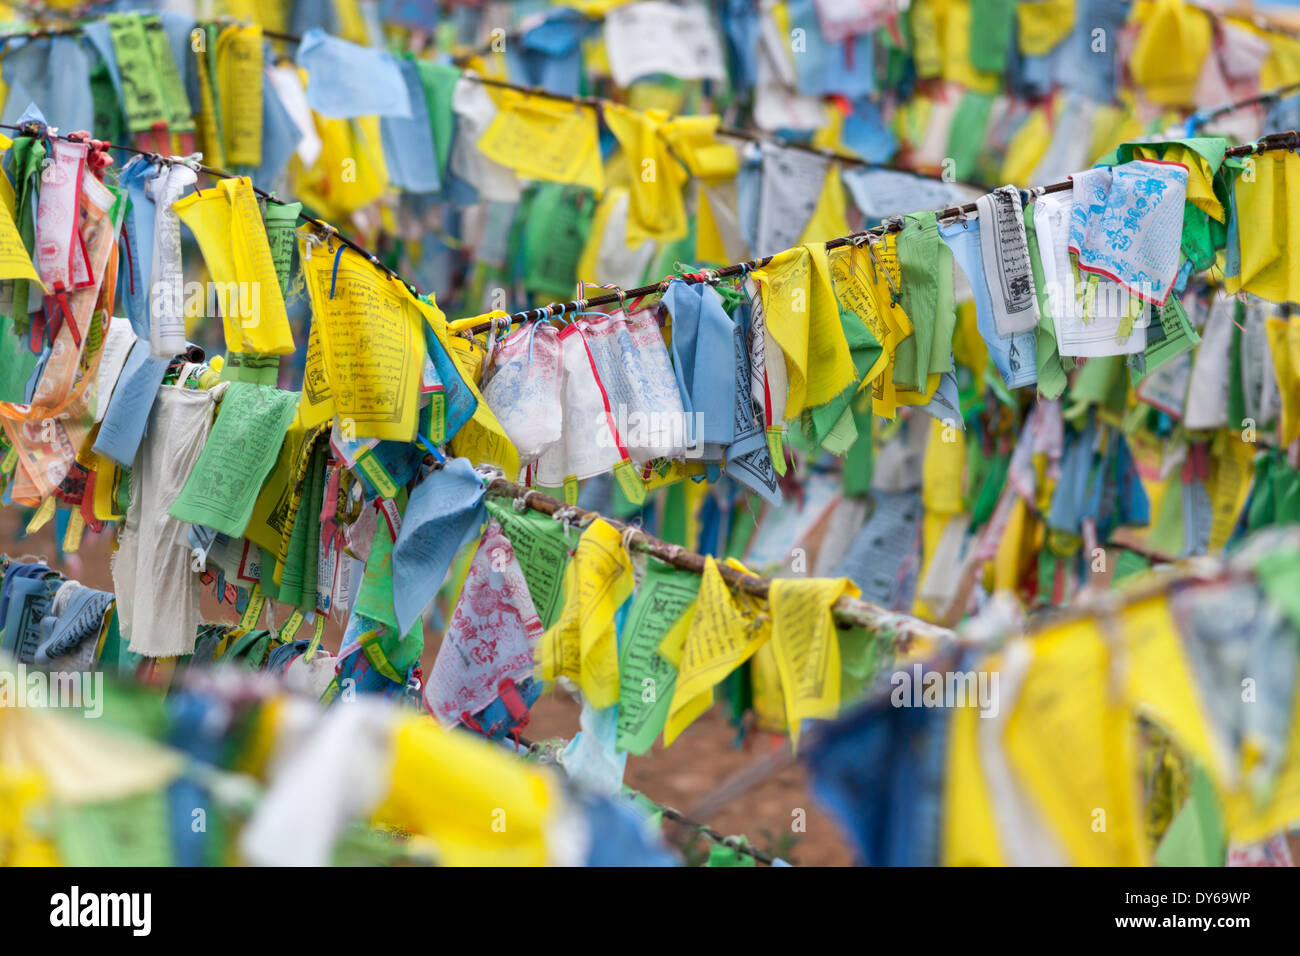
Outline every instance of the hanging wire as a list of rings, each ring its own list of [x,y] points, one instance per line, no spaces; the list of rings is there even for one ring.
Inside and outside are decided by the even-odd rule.
[[[593,308],[621,303],[625,299],[661,294],[667,283],[675,279],[689,283],[712,282],[741,277],[770,263],[774,256],[765,256],[709,271],[708,277],[701,273],[689,273],[679,276],[670,276],[651,284],[596,296],[586,300],[586,307]],[[1293,131],[1266,134],[1258,142],[1229,148],[1224,155],[1235,157],[1276,149],[1295,149],[1300,147],[1300,135]],[[512,324],[557,317],[578,305],[575,301],[557,302],[509,315]],[[897,231],[902,227],[895,221],[888,224],[870,228],[857,233],[831,239],[824,244],[828,250],[859,244],[869,237],[882,235],[886,231]],[[935,211],[938,220],[977,214],[978,208],[974,202]],[[1074,186],[1070,179],[1034,188],[1038,195],[1068,191]],[[479,325],[467,330],[473,333],[481,332],[487,326]]]
[[[588,299],[556,302],[508,315],[510,325],[558,318],[579,308],[596,308],[661,293],[674,278],[691,283],[720,281],[743,277],[771,262],[773,256],[764,256],[706,272],[666,277],[655,283],[628,290],[620,290]],[[391,278],[401,282],[417,297],[422,295],[417,286],[386,265],[365,247],[341,234],[330,224],[300,212],[299,217],[319,229],[329,232]],[[609,101],[586,97],[574,97],[463,72],[463,78],[528,94],[599,109]],[[1255,143],[1229,148],[1225,156],[1242,156],[1270,149],[1296,149],[1300,143],[1295,131],[1268,133]],[[1300,89],[1300,84],[1291,84],[1211,111],[1211,117],[1280,97],[1293,89]],[[859,242],[866,236],[882,234],[886,228],[896,231],[899,226],[895,223],[832,239],[825,244],[828,250]],[[937,218],[943,219],[977,213],[976,203],[968,203],[935,212]],[[9,38],[77,33],[83,28],[79,26],[57,30],[0,35],[0,44]],[[161,162],[181,161],[131,147],[108,144],[110,148],[150,157]],[[200,164],[192,164],[195,169],[215,178],[237,178],[235,174]],[[1067,191],[1073,184],[1067,180],[1036,188],[1043,194]],[[290,33],[262,30],[264,36],[288,42],[300,42],[302,38]],[[289,203],[253,185],[254,192],[267,201],[283,205]],[[491,324],[487,322],[459,330],[472,336],[490,330]],[[0,128],[24,131],[24,127],[0,124]]]

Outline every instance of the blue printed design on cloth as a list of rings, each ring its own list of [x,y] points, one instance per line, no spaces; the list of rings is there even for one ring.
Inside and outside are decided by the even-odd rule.
[[[1113,167],[1099,167],[1073,176],[1073,206],[1070,227],[1069,249],[1076,255],[1079,269],[1110,278],[1144,300],[1163,305],[1173,287],[1179,268],[1183,219],[1189,172],[1182,164],[1137,160]]]

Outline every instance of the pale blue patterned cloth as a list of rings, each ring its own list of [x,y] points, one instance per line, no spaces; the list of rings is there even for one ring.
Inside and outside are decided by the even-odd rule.
[[[1012,389],[1036,384],[1037,378],[1035,332],[1031,330],[1007,336],[999,335],[996,328],[990,291],[986,280],[980,243],[980,219],[958,221],[939,227],[940,236],[952,251],[956,263],[968,279],[975,299],[978,331],[985,342],[996,367],[1005,384]]]
[[[1112,167],[1099,167],[1073,176],[1073,202],[1069,245],[1080,270],[1110,278],[1147,301],[1163,306],[1177,277],[1189,170],[1181,164],[1146,160],[1137,160]]]

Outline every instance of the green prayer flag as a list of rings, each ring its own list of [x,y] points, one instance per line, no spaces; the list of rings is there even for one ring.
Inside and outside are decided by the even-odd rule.
[[[129,129],[135,133],[151,131],[155,126],[166,125],[169,119],[159,73],[155,63],[153,50],[147,36],[143,18],[133,14],[109,14],[107,17],[114,54],[122,81],[121,91]]]
[[[151,15],[141,17],[142,28],[147,44],[149,63],[153,70],[161,96],[162,108],[169,130],[173,132],[193,132],[195,127],[188,97],[172,52],[170,42],[159,15]]]
[[[233,381],[227,387],[215,422],[197,462],[180,494],[169,510],[169,514],[178,520],[206,526],[233,537],[241,536],[247,526],[260,490],[278,455],[287,429],[297,411],[299,393]]]
[[[652,557],[647,560],[644,578],[638,587],[619,638],[619,665],[620,687],[617,747],[640,756],[647,751],[664,726],[675,687],[676,669],[658,654],[658,647],[663,638],[694,605],[701,582],[699,574],[679,569]]]
[[[290,272],[297,238],[296,231],[297,220],[302,208],[302,202],[285,203],[267,202],[263,212],[264,223],[273,262],[282,295],[287,298],[290,280]]]
[[[554,622],[563,606],[561,600],[564,572],[569,560],[571,548],[576,548],[578,537],[566,538],[562,526],[549,517],[533,511],[515,512],[510,503],[488,498],[486,502],[489,513],[501,523],[503,533],[511,542],[535,607],[543,626],[549,628]]]
[[[1224,866],[1227,852],[1227,838],[1225,826],[1213,786],[1208,777],[1199,767],[1193,765],[1191,785],[1187,800],[1169,825],[1155,852],[1155,863],[1160,866]]]
[[[1009,52],[1011,48],[1016,19],[1017,0],[970,0],[970,29],[969,58],[972,66],[980,72],[1000,74],[1006,69]]]
[[[444,180],[447,174],[456,121],[453,109],[453,97],[455,88],[461,77],[461,70],[449,64],[440,64],[425,60],[416,60],[419,79],[424,90],[428,115],[432,130],[440,176]]]
[[[1058,399],[1064,391],[1068,381],[1064,365],[1060,355],[1054,320],[1050,310],[1050,301],[1034,222],[1033,207],[1031,203],[1025,207],[1023,217],[1040,315],[1040,319],[1035,331],[1037,374],[1037,389],[1042,396],[1049,399]]]
[[[55,825],[55,841],[60,860],[66,865],[75,867],[90,866],[170,866],[173,862],[169,828],[159,824],[170,817],[166,790],[159,789],[114,800],[72,805],[58,809]]]
[[[711,846],[706,867],[756,867],[756,860],[752,855],[740,852],[735,848],[727,844],[715,843]]]
[[[400,635],[394,603],[392,560],[393,538],[386,520],[381,517],[378,522],[352,612],[383,626],[376,640],[364,642],[364,650],[371,663],[390,680],[403,684],[409,669],[422,656],[424,645],[422,619],[417,619],[405,635]],[[404,502],[398,501],[404,510]]]

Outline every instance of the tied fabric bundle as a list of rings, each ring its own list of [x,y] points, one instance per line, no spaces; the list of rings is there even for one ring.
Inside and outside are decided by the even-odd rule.
[[[549,448],[562,439],[563,415],[556,412],[563,407],[563,369],[562,348],[556,328],[546,323],[531,323],[506,337],[494,353],[482,389],[483,398],[491,408],[518,453],[520,466],[529,467]]]
[[[613,413],[615,425],[632,461],[639,467],[656,458],[682,459],[686,454],[686,419],[680,394],[676,386],[670,358],[657,324],[647,313],[629,315],[620,311],[583,321],[583,333]]]
[[[718,293],[707,285],[673,281],[663,295],[663,304],[672,319],[672,353],[682,406],[692,427],[688,439],[694,449],[700,449],[705,460],[720,461],[725,450],[735,439],[736,388],[734,326],[724,310]]]
[[[576,481],[613,471],[635,500],[637,493],[632,484],[640,485],[634,474],[629,474],[631,463],[614,419],[607,391],[602,383],[581,325],[570,325],[560,332],[563,368],[563,420],[561,440],[550,446],[538,459],[536,473],[538,484],[549,487],[564,487],[566,500],[574,496]],[[643,487],[638,494],[644,496]]]

